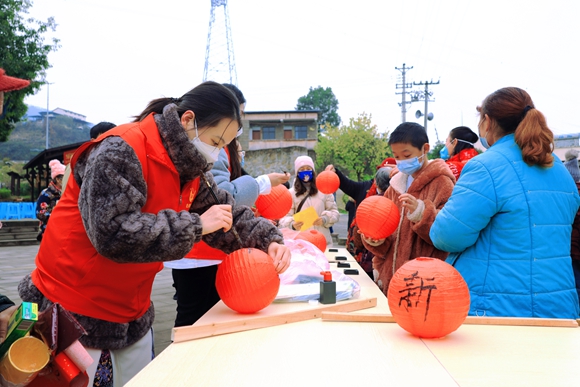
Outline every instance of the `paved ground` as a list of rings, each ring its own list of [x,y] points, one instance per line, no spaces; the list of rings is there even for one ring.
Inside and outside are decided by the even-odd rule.
[[[25,275],[30,273],[35,267],[35,259],[39,246],[37,245],[21,246],[0,247],[0,293],[8,296],[17,304],[21,302],[17,290],[17,286],[19,282]],[[172,278],[170,269],[163,269],[156,277],[153,285],[152,298],[156,311],[156,316],[154,324],[155,342],[155,350],[157,354],[167,347],[170,343],[171,330],[174,324],[176,303],[172,298],[175,289],[172,286]],[[347,229],[346,225],[347,221],[347,214],[341,214],[341,220],[334,226],[334,232],[338,234],[340,238],[346,238]]]

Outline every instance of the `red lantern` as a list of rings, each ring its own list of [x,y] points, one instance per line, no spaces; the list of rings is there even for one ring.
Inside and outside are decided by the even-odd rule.
[[[383,196],[377,195],[373,195],[363,200],[357,208],[356,213],[356,223],[361,232],[367,237],[375,239],[382,239],[388,237],[397,229],[400,219],[399,210],[393,201]]]
[[[316,176],[316,186],[321,193],[328,194],[332,194],[337,191],[340,185],[340,180],[338,176],[335,172],[329,171],[324,171]]]
[[[327,243],[325,235],[319,231],[314,229],[310,229],[308,230],[299,232],[295,239],[300,239],[305,240],[311,243],[317,247],[317,248],[323,252],[325,252],[327,245]]]
[[[397,270],[390,283],[387,297],[390,310],[396,322],[404,329],[417,337],[426,338],[439,338],[445,336],[454,331],[462,324],[468,313],[470,305],[470,298],[468,286],[459,272],[452,266],[442,260],[425,257],[420,257],[406,263]]]
[[[229,254],[218,267],[216,278],[216,286],[219,296],[228,307],[240,313],[248,314],[257,312],[270,304],[275,298],[279,290],[280,280],[274,266],[272,258],[261,250],[254,248],[244,248]]]
[[[259,196],[255,203],[257,209],[260,215],[267,219],[276,220],[286,216],[292,207],[292,197],[290,192],[284,185],[280,184],[272,188],[270,194]]]

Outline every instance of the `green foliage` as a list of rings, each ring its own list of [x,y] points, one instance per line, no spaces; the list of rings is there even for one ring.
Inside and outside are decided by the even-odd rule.
[[[7,199],[11,197],[11,193],[9,188],[0,188],[0,199]]]
[[[315,88],[310,87],[308,94],[299,98],[297,103],[296,110],[320,110],[319,117],[319,124],[324,125],[328,124],[337,127],[341,124],[341,117],[337,114],[338,106],[338,101],[330,87],[324,88],[320,86]]]
[[[44,35],[50,30],[54,31],[56,26],[54,19],[50,18],[45,22],[32,18],[24,18],[32,5],[32,0],[1,0],[0,5],[0,68],[4,69],[7,75],[29,80],[33,80],[30,86],[20,90],[5,93],[4,97],[5,101],[3,114],[0,118],[0,142],[6,141],[15,125],[27,111],[24,101],[25,96],[35,94],[43,83],[37,79],[45,77],[45,70],[49,68],[48,53],[58,50],[58,39],[53,38],[50,44],[46,44]]]
[[[45,149],[46,141],[46,120],[33,121],[29,120],[17,123],[8,141],[0,144],[0,154],[10,160],[28,161],[35,156],[41,151]],[[49,122],[49,146],[52,148],[90,140],[90,125],[80,123],[69,117],[63,116],[53,116]]]
[[[437,141],[434,147],[428,153],[428,159],[433,159],[440,158],[440,152],[443,148],[445,145],[446,144],[440,141]]]
[[[332,164],[351,179],[359,181],[366,180],[373,178],[377,167],[386,157],[392,157],[392,152],[388,146],[387,135],[379,135],[376,125],[372,124],[370,115],[363,113],[357,118],[350,118],[348,126],[334,127],[327,123],[325,127],[325,133],[315,147],[317,170],[323,170],[328,164]]]
[[[15,172],[22,176],[25,176],[24,162],[11,162],[8,158],[4,158],[0,165],[0,185],[3,189],[7,189],[10,194],[10,187],[11,177],[7,174],[10,172]],[[31,190],[30,184],[27,180],[23,178],[20,183],[20,196],[25,196],[30,194]],[[10,200],[11,196],[7,199]]]

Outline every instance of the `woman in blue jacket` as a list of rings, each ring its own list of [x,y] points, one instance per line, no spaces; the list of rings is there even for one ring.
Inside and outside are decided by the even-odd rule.
[[[558,318],[577,318],[579,314],[578,297],[575,290],[570,254],[571,227],[580,203],[580,197],[574,183],[560,160],[553,156],[553,136],[542,113],[535,108],[530,96],[520,88],[511,87],[498,90],[487,97],[477,109],[480,114],[479,133],[482,145],[489,149],[466,164],[449,200],[437,216],[429,234],[436,248],[450,252],[447,261],[459,271],[469,286],[471,299],[470,315]]]

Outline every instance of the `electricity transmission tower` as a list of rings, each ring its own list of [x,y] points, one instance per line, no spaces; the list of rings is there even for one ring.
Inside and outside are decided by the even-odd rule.
[[[406,96],[411,93],[407,89],[412,87],[412,84],[406,82],[406,71],[413,69],[413,66],[407,68],[404,63],[402,68],[395,67],[395,69],[401,71],[402,77],[402,84],[396,84],[396,89],[402,89],[402,92],[395,94],[402,95],[402,102],[398,104],[401,108],[401,121],[402,123],[406,122],[407,103],[408,105],[412,101],[406,101]]]
[[[227,0],[211,0],[211,7],[204,68],[203,81],[211,80],[221,83],[229,83],[237,85],[237,76],[235,64],[233,44],[232,36],[227,5]]]

